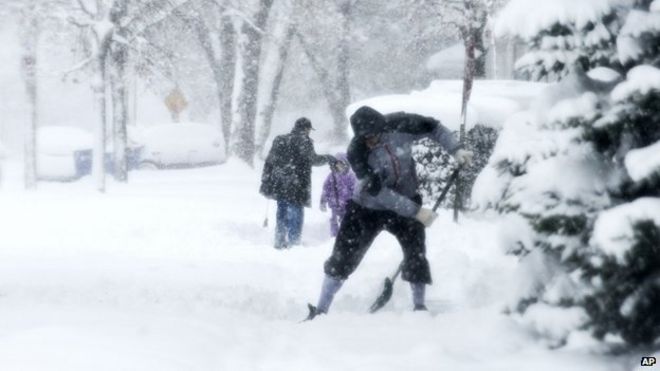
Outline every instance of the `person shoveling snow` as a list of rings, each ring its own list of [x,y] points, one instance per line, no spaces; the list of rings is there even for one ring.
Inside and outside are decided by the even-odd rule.
[[[350,121],[355,135],[349,146],[348,159],[359,180],[358,188],[347,207],[346,215],[340,227],[331,256],[326,261],[324,267],[325,276],[317,306],[309,305],[308,321],[320,314],[327,313],[335,295],[349,275],[355,270],[376,237],[384,229],[395,236],[403,248],[402,279],[410,282],[413,293],[414,310],[425,310],[425,285],[431,283],[430,267],[426,258],[425,235],[424,227],[430,227],[438,215],[430,209],[423,207],[421,197],[417,192],[418,184],[412,152],[412,142],[424,138],[434,140],[455,157],[459,165],[469,165],[473,156],[472,152],[462,149],[448,129],[432,118],[401,112],[385,116],[368,106],[362,106],[351,116]]]

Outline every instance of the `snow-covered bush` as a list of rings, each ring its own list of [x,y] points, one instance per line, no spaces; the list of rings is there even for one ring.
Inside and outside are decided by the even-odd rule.
[[[432,204],[440,195],[451,173],[456,166],[454,159],[437,144],[429,140],[421,140],[413,149],[413,155],[416,160],[417,173],[419,178],[420,192],[427,203]],[[498,134],[497,130],[488,126],[476,125],[466,133],[466,148],[474,152],[475,156],[472,165],[460,173],[466,190],[463,201],[463,205],[469,205],[472,187],[479,173],[484,169],[493,150]],[[449,208],[453,207],[455,187],[452,187],[450,193],[440,206]]]
[[[506,123],[487,167],[476,182],[473,201],[484,208],[492,208],[503,214],[519,216],[505,218],[526,225],[515,238],[507,238],[507,250],[521,256],[521,284],[510,309],[522,322],[535,329],[555,346],[565,344],[574,333],[588,331],[599,339],[621,338],[628,344],[651,344],[660,340],[660,182],[660,15],[654,1],[592,0],[564,5],[563,13],[548,10],[565,1],[535,2],[527,21],[517,19],[518,26],[506,25],[511,33],[536,40],[546,40],[560,25],[571,32],[573,43],[553,44],[551,54],[573,55],[562,62],[551,56],[536,65],[541,77],[546,71],[571,72],[539,99],[534,109],[515,116]],[[585,46],[596,44],[583,31],[587,24],[597,28],[619,24],[623,25],[616,42],[601,43],[597,53]],[[618,69],[625,78],[603,81],[602,71],[585,71],[598,65]],[[535,43],[531,53],[542,53],[550,43]],[[530,2],[513,0],[510,7],[529,7]],[[580,53],[590,59],[585,63]],[[609,56],[618,56],[614,63]]]

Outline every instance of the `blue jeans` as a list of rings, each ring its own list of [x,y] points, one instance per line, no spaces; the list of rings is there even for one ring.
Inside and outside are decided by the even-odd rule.
[[[288,246],[299,244],[301,235],[304,216],[304,206],[299,205],[284,201],[277,200],[276,226],[275,243],[275,248],[284,248]]]

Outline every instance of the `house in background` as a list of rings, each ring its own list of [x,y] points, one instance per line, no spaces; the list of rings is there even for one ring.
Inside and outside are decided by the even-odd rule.
[[[497,38],[489,45],[486,57],[486,79],[525,80],[526,78],[515,70],[515,63],[519,58],[523,56],[527,49],[526,45],[518,39],[514,39],[507,37]],[[461,41],[434,54],[426,60],[425,69],[430,80],[443,79],[462,79],[465,60],[465,48]]]

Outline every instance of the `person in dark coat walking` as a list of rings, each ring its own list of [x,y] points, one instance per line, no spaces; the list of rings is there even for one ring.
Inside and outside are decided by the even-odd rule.
[[[309,320],[321,313],[327,313],[334,296],[342,284],[357,267],[377,235],[384,230],[394,235],[401,245],[403,252],[402,278],[411,284],[414,310],[425,310],[425,286],[432,283],[429,263],[426,258],[425,227],[429,227],[437,216],[431,209],[423,207],[421,197],[417,192],[418,184],[412,150],[412,143],[419,139],[428,138],[437,142],[455,158],[460,165],[467,165],[471,162],[472,152],[461,149],[450,131],[433,118],[401,112],[385,116],[368,106],[362,106],[351,116],[350,121],[354,134],[348,150],[348,159],[359,180],[358,187],[347,207],[346,215],[341,224],[331,255],[324,264],[325,277],[317,307],[310,305]]]
[[[346,154],[339,153],[334,156],[337,160],[336,165],[332,167],[331,173],[327,177],[324,183],[320,201],[320,207],[321,211],[326,211],[329,207],[331,211],[330,224],[330,228],[332,237],[336,237],[339,227],[341,221],[345,215],[348,202],[351,198],[355,189],[357,181],[355,175],[351,170]]]
[[[304,220],[304,207],[311,207],[311,167],[323,165],[327,163],[333,165],[336,161],[331,155],[319,155],[315,152],[312,139],[308,136],[313,129],[309,119],[302,117],[296,121],[290,133],[278,136],[274,140],[264,165],[261,182],[260,193],[269,198],[277,201],[275,248],[281,249],[299,244]]]

